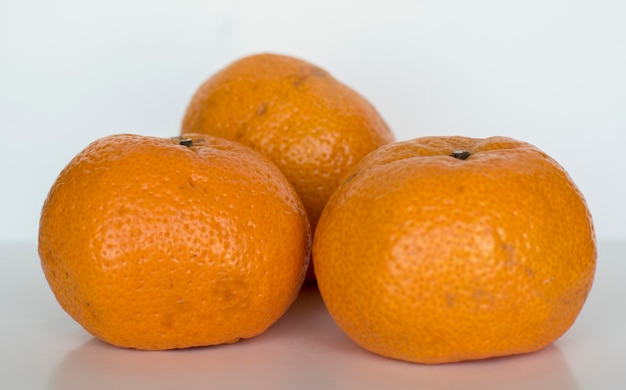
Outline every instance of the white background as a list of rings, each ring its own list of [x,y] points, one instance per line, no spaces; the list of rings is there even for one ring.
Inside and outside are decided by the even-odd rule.
[[[286,0],[88,1],[0,0],[0,241],[36,241],[39,213],[45,196],[60,170],[91,141],[110,134],[125,132],[162,136],[177,135],[186,105],[200,83],[216,71],[241,56],[264,51],[295,55],[321,66],[368,98],[378,109],[400,140],[426,135],[509,136],[531,142],[558,160],[569,172],[588,200],[600,239],[622,239],[626,237],[626,174],[626,2],[620,0],[442,1],[368,1],[317,0],[304,3]]]

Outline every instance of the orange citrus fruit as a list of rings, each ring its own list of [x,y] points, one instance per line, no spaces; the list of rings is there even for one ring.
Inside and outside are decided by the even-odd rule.
[[[505,137],[474,139],[462,137],[426,137],[383,146],[366,157],[351,172],[330,199],[319,221],[313,245],[318,285],[327,308],[339,326],[360,346],[384,356],[419,363],[442,363],[524,353],[539,350],[560,337],[575,321],[592,286],[596,261],[595,235],[591,217],[583,196],[564,169],[554,160],[532,145]]]
[[[284,313],[296,297],[307,270],[311,236],[305,209],[292,186],[278,168],[261,154],[235,142],[204,135],[187,134],[180,138],[170,139],[124,134],[98,139],[77,155],[60,174],[43,205],[39,233],[39,255],[46,278],[60,305],[91,334],[113,345],[148,350],[157,350],[230,343],[262,333]]]
[[[293,185],[303,202],[308,213],[313,231],[327,199],[340,182],[341,177],[365,155],[379,146],[395,140],[389,128],[372,104],[351,88],[335,79],[326,71],[306,61],[288,56],[264,53],[248,56],[238,60],[219,71],[203,83],[191,99],[182,123],[182,132],[191,132],[215,135],[238,141],[259,151],[270,159],[282,170]]]

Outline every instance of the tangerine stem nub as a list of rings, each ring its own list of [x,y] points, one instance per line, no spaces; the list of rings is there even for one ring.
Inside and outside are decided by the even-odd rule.
[[[462,150],[456,150],[451,153],[451,155],[452,157],[463,160],[467,159],[471,154],[470,153],[470,152]]]
[[[192,143],[192,139],[181,139],[179,142],[179,144],[187,147],[191,147],[193,142]]]

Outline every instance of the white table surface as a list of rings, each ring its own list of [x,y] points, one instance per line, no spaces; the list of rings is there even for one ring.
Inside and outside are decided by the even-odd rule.
[[[601,241],[595,282],[590,296],[574,326],[554,344],[539,352],[519,356],[436,366],[413,364],[383,358],[360,349],[335,326],[315,289],[306,288],[286,315],[261,336],[230,345],[174,351],[148,352],[121,349],[107,345],[91,337],[60,308],[48,287],[40,267],[35,245],[0,244],[0,388],[5,389],[360,389],[598,389],[626,389],[626,242]]]

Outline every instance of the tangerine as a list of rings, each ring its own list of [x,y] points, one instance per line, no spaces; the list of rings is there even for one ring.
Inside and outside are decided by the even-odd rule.
[[[583,196],[565,170],[553,159],[532,145],[506,137],[475,139],[463,137],[425,137],[383,146],[365,157],[350,173],[329,200],[319,221],[313,245],[318,286],[329,312],[343,331],[363,348],[384,356],[419,363],[444,363],[532,352],[547,346],[561,336],[575,321],[592,286],[596,261],[595,235],[591,216]]]
[[[98,139],[77,155],[63,170],[53,185],[43,206],[40,222],[38,249],[44,274],[61,307],[91,334],[113,345],[148,350],[159,350],[230,343],[262,333],[284,313],[296,297],[307,271],[311,236],[306,212],[295,190],[277,167],[257,152],[237,143],[205,135],[186,134],[174,139],[122,134]]]
[[[391,130],[372,104],[358,93],[332,76],[325,70],[306,61],[289,56],[269,53],[262,53],[241,58],[215,73],[198,88],[188,105],[182,124],[182,131],[208,134],[238,141],[259,151],[270,159],[282,170],[293,185],[305,205],[313,231],[326,202],[339,183],[343,175],[368,153],[379,146],[395,140]]]

